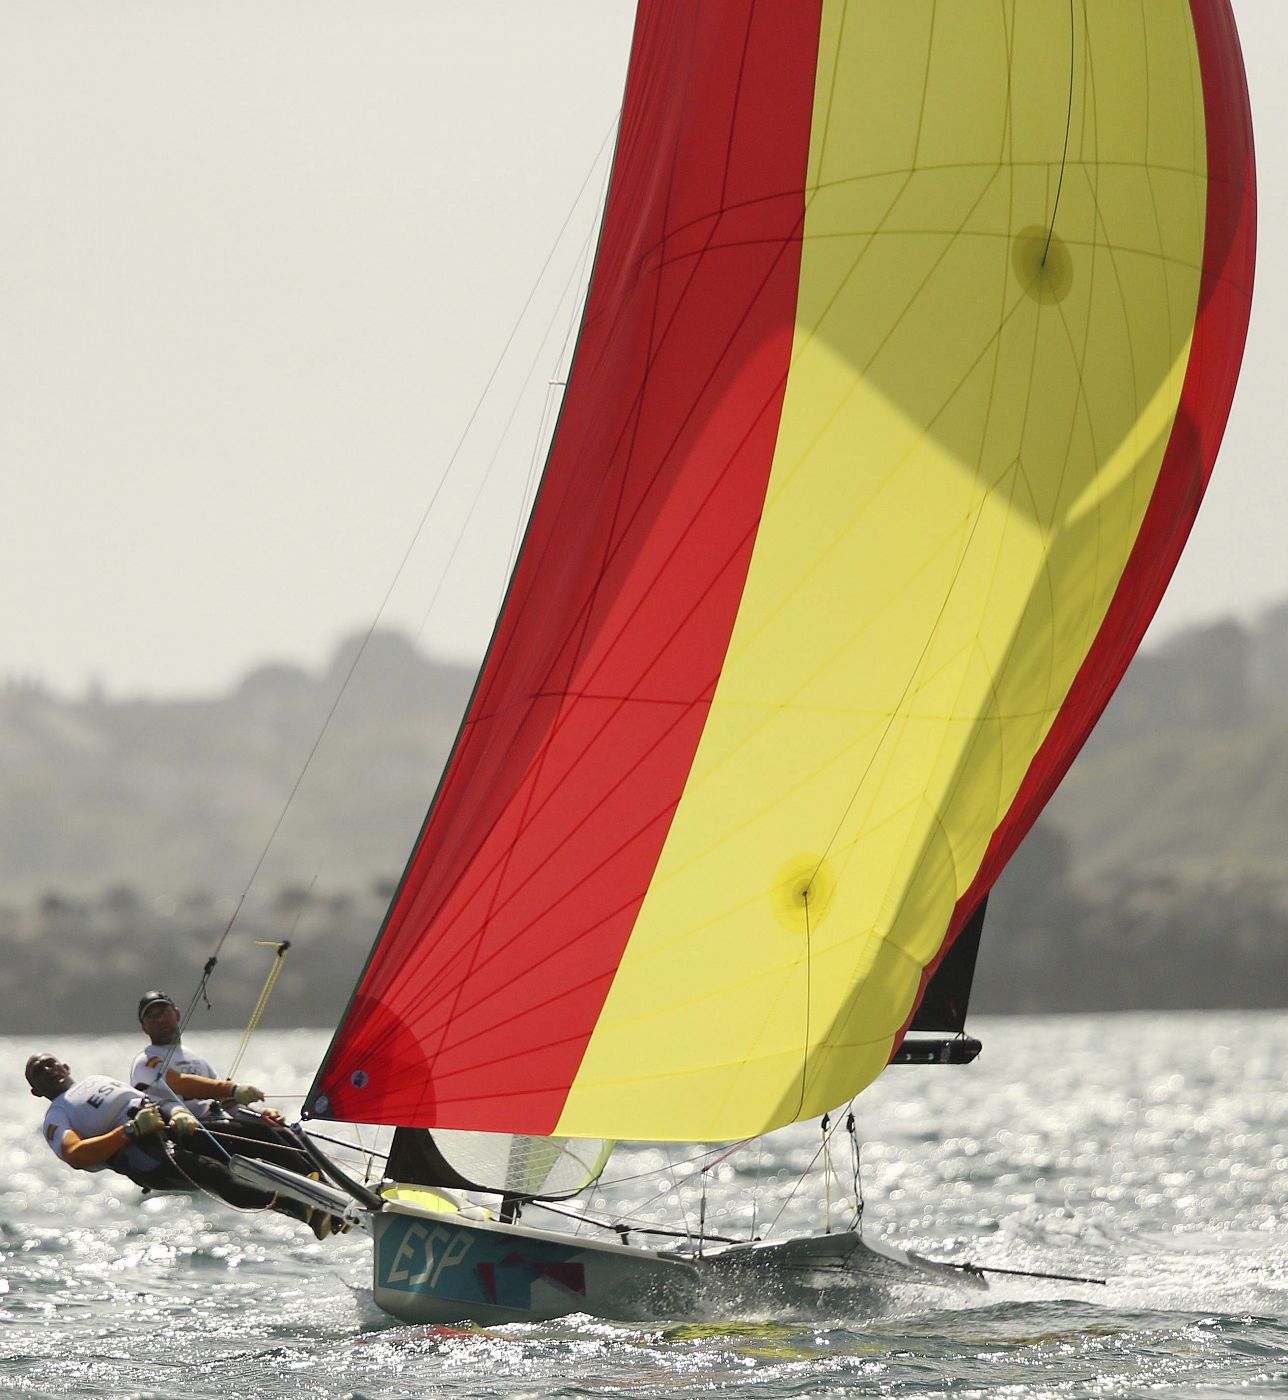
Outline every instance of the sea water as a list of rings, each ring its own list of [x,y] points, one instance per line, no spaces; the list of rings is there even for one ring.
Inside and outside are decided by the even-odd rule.
[[[733,1315],[632,1325],[578,1315],[543,1324],[425,1329],[388,1320],[370,1302],[370,1242],[358,1233],[319,1243],[302,1225],[276,1214],[241,1213],[201,1197],[143,1196],[122,1177],[73,1172],[54,1158],[37,1133],[44,1105],[27,1095],[20,1069],[32,1049],[54,1049],[78,1072],[126,1073],[137,1038],[49,1038],[47,1045],[0,1039],[6,1071],[0,1082],[0,1392],[3,1396],[216,1397],[632,1396],[1203,1397],[1288,1395],[1288,1012],[979,1019],[984,1054],[972,1067],[894,1068],[854,1104],[865,1233],[944,1260],[1107,1279],[1102,1285],[995,1275],[988,1291],[910,1285],[813,1315],[781,1312],[769,1293]],[[730,1154],[697,1184],[690,1149],[624,1146],[590,1205],[685,1230],[705,1208],[707,1229],[732,1236],[796,1233],[850,1223],[857,1178],[841,1112],[823,1173],[820,1124],[802,1124]],[[319,1032],[260,1032],[241,1071],[290,1115],[326,1042]],[[190,1032],[188,1040],[222,1067],[236,1048],[236,1037]],[[535,1210],[524,1223],[554,1223]]]

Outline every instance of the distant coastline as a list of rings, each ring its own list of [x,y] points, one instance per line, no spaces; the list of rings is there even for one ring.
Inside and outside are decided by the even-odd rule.
[[[11,683],[0,692],[0,986],[10,1030],[119,1030],[144,983],[190,994],[240,900],[241,908],[212,980],[210,1026],[243,1026],[273,956],[255,940],[293,941],[268,1022],[279,1027],[325,1025],[342,1009],[415,837],[473,684],[472,670],[427,658],[398,632],[374,635],[295,797],[286,801],[353,660],[357,640],[346,641],[319,674],[279,664],[258,668],[229,694],[202,701],[64,700],[30,683]],[[973,1008],[980,1012],[1283,1007],[1288,991],[1288,604],[1250,628],[1230,623],[1194,630],[1137,659],[1091,741],[995,891],[982,945]]]

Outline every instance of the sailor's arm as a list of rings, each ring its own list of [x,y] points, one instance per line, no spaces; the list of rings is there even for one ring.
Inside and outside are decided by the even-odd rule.
[[[182,1099],[196,1099],[209,1098],[221,1100],[233,1100],[243,1105],[262,1100],[265,1096],[259,1089],[252,1085],[200,1075],[183,1073],[171,1068],[165,1075],[167,1085]]]
[[[121,1125],[97,1137],[83,1138],[72,1129],[66,1129],[63,1134],[60,1149],[62,1158],[74,1169],[87,1169],[101,1164],[123,1148],[132,1140],[132,1135],[127,1129],[127,1125]]]
[[[100,1165],[137,1138],[159,1130],[165,1124],[162,1115],[154,1107],[141,1108],[135,1118],[98,1136],[83,1138],[71,1128],[64,1129],[59,1147],[61,1157],[74,1169],[86,1169]]]

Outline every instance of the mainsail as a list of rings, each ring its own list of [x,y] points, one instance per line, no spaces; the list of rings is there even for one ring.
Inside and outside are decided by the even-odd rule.
[[[1222,435],[1246,332],[1255,236],[1250,119],[1228,0],[902,0],[642,0],[636,25],[614,171],[574,369],[524,546],[464,725],[390,912],[306,1105],[312,1115],[404,1125],[668,1140],[734,1139],[824,1111],[864,1088],[892,1058],[933,974],[1073,759],[1139,644],[1188,534]]]
[[[598,1179],[615,1144],[599,1139],[584,1140],[444,1130],[430,1131],[400,1126],[395,1132],[387,1162],[387,1175],[396,1181],[496,1193],[522,1199],[557,1199],[575,1196]]]

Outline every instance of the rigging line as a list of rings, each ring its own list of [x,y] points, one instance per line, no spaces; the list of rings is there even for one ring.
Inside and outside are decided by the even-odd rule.
[[[675,1171],[671,1171],[671,1182],[637,1205],[631,1213],[620,1213],[613,1216],[614,1223],[605,1222],[587,1214],[559,1209],[544,1199],[534,1199],[526,1203],[599,1228],[616,1229],[624,1222],[628,1229],[636,1233],[653,1233],[687,1239],[691,1242],[696,1238],[688,1225],[686,1210],[685,1230],[668,1230],[656,1227],[654,1222],[638,1214],[660,1200],[664,1194],[674,1191],[678,1194],[682,1185],[688,1185],[698,1173],[692,1174],[682,1182],[676,1179]],[[608,1187],[657,1176],[656,1169],[609,1181],[601,1179],[600,1186]],[[733,1243],[740,1242],[704,1233],[700,1238],[716,1242]],[[679,1165],[683,1166],[699,1158],[681,1159]]]
[[[291,939],[278,942],[257,940],[255,946],[276,947],[276,954],[227,1075],[228,1079],[234,1081],[245,1053],[258,1026],[284,964],[284,959],[291,946]],[[296,917],[297,923],[303,908],[303,901]],[[311,893],[312,883],[309,888]]]
[[[701,1174],[707,1174],[750,1143],[754,1138],[749,1137],[736,1142],[724,1152],[705,1165],[700,1170]]]
[[[695,1237],[689,1232],[665,1228],[649,1222],[639,1223],[638,1217],[624,1215],[615,1217],[612,1221],[598,1219],[590,1215],[562,1209],[545,1200],[533,1200],[525,1203],[531,1207],[543,1209],[575,1221],[595,1227],[620,1233],[622,1226],[629,1233],[655,1235],[688,1240],[692,1243]],[[719,1235],[708,1234],[701,1237],[705,1241],[717,1243],[740,1244],[747,1241]]]
[[[523,488],[515,515],[515,523],[506,557],[506,575],[513,574],[522,540],[524,522],[531,517],[532,506],[535,502],[536,485],[541,473],[541,464],[549,455],[549,444],[562,407],[563,394],[566,389],[567,381],[566,377],[548,380],[541,416],[533,442]],[[560,372],[558,366],[561,361],[556,361],[556,375]]]
[[[605,137],[566,215],[452,452],[417,525],[306,758],[212,955],[212,965],[236,921],[334,717],[342,699],[419,541],[472,428],[495,381],[578,206],[603,151],[617,125],[616,119]]]
[[[437,584],[422,617],[416,634],[419,639],[433,613],[459,550],[465,542],[470,523],[474,517],[485,489],[501,456],[503,447],[518,414],[524,395],[539,365],[542,351],[550,337],[568,294],[580,277],[592,236],[588,234],[584,240],[577,264],[567,278],[555,304],[521,386],[514,396],[509,412],[487,466],[482,475],[464,521],[457,533],[449,555],[440,572]],[[535,468],[537,450],[540,444],[540,432],[533,448],[532,461],[524,493],[518,504],[515,527],[507,556],[512,568],[516,541],[521,532],[524,515],[523,507]],[[547,420],[547,410],[543,407],[542,430]]]
[[[616,1228],[624,1222],[630,1230],[640,1233],[657,1233],[692,1240],[703,1238],[731,1243],[738,1242],[703,1233],[696,1236],[689,1227],[686,1209],[685,1230],[647,1229],[655,1222],[639,1213],[656,1204],[665,1193],[674,1192],[678,1195],[683,1187],[688,1186],[700,1174],[694,1173],[680,1181],[672,1169],[670,1182],[646,1199],[638,1203],[630,1213],[623,1212],[612,1215],[613,1224],[608,1224],[584,1213],[558,1210],[545,1199],[533,1199],[528,1203],[601,1228]],[[649,1172],[643,1172],[611,1182],[600,1181],[600,1186],[608,1186],[657,1176],[656,1170]],[[697,1159],[690,1158],[681,1161],[680,1166]],[[671,1156],[666,1152],[669,1166]]]
[[[1052,208],[1048,232],[1042,258],[1042,265],[1045,266],[1053,235],[1067,162],[1071,128],[1072,106],[1075,76],[1075,46],[1076,32],[1074,8],[1074,0],[1069,0],[1069,72],[1068,93],[1063,151],[1055,198]]]
[[[678,1178],[668,1150],[664,1149],[670,1170],[671,1182],[637,1205],[633,1212],[614,1215],[612,1223],[605,1222],[583,1213],[561,1210],[544,1200],[534,1199],[529,1204],[599,1228],[616,1229],[624,1223],[634,1233],[649,1233],[687,1239],[692,1243],[695,1239],[724,1243],[742,1242],[702,1231],[697,1237],[689,1227],[686,1208],[684,1231],[659,1228],[638,1212],[655,1204],[669,1191],[678,1193],[709,1168],[703,1167],[682,1180]],[[611,1187],[649,1178],[656,1178],[655,1169],[612,1179],[600,1178],[600,1187]],[[747,1139],[734,1145],[708,1165],[717,1165],[753,1139]],[[691,1165],[709,1154],[709,1150],[680,1160],[679,1166]],[[763,1152],[763,1140],[755,1139],[758,1143],[757,1186],[752,1190],[758,1194],[760,1156]],[[755,1238],[754,1196],[751,1238]],[[806,1172],[814,1166],[812,1161]]]
[[[808,883],[801,893],[804,908],[806,945],[805,960],[805,1016],[800,1092],[797,1109],[793,1115],[793,1119],[798,1119],[802,1112],[806,1096],[812,1009],[812,936],[809,906],[810,885]],[[822,858],[810,879],[810,884],[823,862]]]
[[[623,1185],[653,1177],[657,1174],[655,1169],[614,1177],[601,1177],[601,1184],[606,1187]],[[680,1159],[677,1165],[684,1167],[700,1161],[710,1154],[711,1149],[707,1149]],[[716,1159],[714,1165],[753,1139],[746,1139]]]
[[[620,112],[611,124],[600,145],[575,196],[572,204],[548,253],[538,277],[523,306],[507,341],[469,420],[459,442],[450,459],[448,470],[450,470],[461,450],[465,440],[499,371],[500,366],[511,346],[535,296],[537,288],[544,278],[557,250],[561,243],[576,210],[579,206],[593,175],[619,126],[621,114]],[[542,346],[558,313],[558,306],[562,301],[573,281],[573,275],[566,281],[564,290],[556,304],[556,310],[551,318],[541,342]],[[579,258],[579,266],[584,267],[586,256],[586,249],[591,243],[594,231],[592,228],[592,235],[588,235]],[[517,398],[515,405],[511,412],[510,417],[502,434],[502,442],[517,409]],[[453,558],[463,538],[463,530],[461,531],[452,552]],[[442,578],[440,582],[430,605],[431,610],[442,586]],[[611,161],[608,173],[604,178],[604,189],[606,193],[608,179],[611,174]],[[535,367],[535,360],[524,383],[525,388],[531,377],[532,371]],[[512,540],[511,551],[511,559],[515,556],[516,552]],[[597,207],[602,207],[604,196],[602,195]],[[568,332],[565,332],[565,348],[568,340]],[[421,628],[425,627],[425,620],[422,620]],[[501,450],[498,444],[497,453]],[[471,516],[474,510],[471,506]],[[429,615],[427,609],[426,620]],[[443,571],[445,577],[447,570]],[[449,558],[448,568],[451,562]],[[579,269],[575,268],[574,273]]]
[[[253,1011],[227,1077],[232,1081],[236,1073],[280,973],[284,955],[291,945],[290,939],[277,943],[278,950],[276,958],[263,986],[259,999]],[[196,1005],[195,996],[171,1046],[162,1069],[163,1078],[181,1040],[182,1034]],[[291,935],[294,939],[302,913],[316,883],[317,873],[309,883],[304,899],[298,905],[291,927]],[[213,968],[214,962],[213,957],[207,964],[202,986]],[[256,940],[256,946],[272,946],[270,942]]]
[[[762,1181],[763,1149],[763,1137],[757,1140],[758,1147],[756,1168],[753,1180],[752,1197],[752,1209],[750,1235],[752,1239],[757,1238],[756,1230],[757,1226],[759,1201]]]
[[[389,1154],[372,1147],[368,1148],[353,1142],[335,1138],[309,1129],[306,1135],[311,1139],[316,1139],[370,1158],[378,1157],[387,1160]],[[299,1131],[304,1132],[302,1127]]]
[[[262,1145],[262,1139],[235,1132],[224,1130],[221,1126],[207,1128],[209,1135],[222,1145],[227,1142],[248,1144],[252,1147]],[[303,1147],[294,1145],[283,1141],[273,1144],[278,1150],[297,1154],[301,1156],[308,1156],[307,1150]],[[247,1153],[249,1157],[254,1153]]]
[[[668,1173],[670,1177],[670,1185],[663,1189],[674,1192],[679,1201],[683,1216],[685,1233],[692,1242],[694,1236],[689,1219],[689,1211],[680,1192],[675,1170],[671,1160],[669,1145],[664,1145],[663,1149],[668,1163]]]
[[[821,1123],[823,1154],[824,1195],[824,1211],[825,1233],[831,1234],[832,1188],[832,1176],[833,1170],[828,1132],[831,1115],[825,1114]]]
[[[386,1157],[386,1154],[375,1153],[374,1148],[369,1148],[362,1142],[362,1124],[353,1124],[358,1140],[355,1150],[363,1157],[363,1164],[364,1184],[370,1185],[374,1169],[376,1156]]]
[[[807,1178],[814,1170],[823,1151],[822,1143],[816,1150],[810,1161],[798,1176],[795,1184],[786,1198],[780,1205],[778,1210],[769,1224],[765,1232],[767,1238],[777,1226],[783,1214]]]
[[[865,1205],[861,1176],[861,1148],[856,1131],[853,1109],[853,1100],[851,1100],[847,1113],[846,1129],[850,1139],[855,1210],[854,1229],[861,1231],[862,1221]]]
[[[660,1201],[665,1194],[673,1191],[679,1196],[682,1186],[687,1187],[705,1168],[691,1173],[681,1181],[672,1166],[669,1150],[665,1150],[671,1177],[671,1183],[656,1191],[649,1197],[639,1203],[637,1210],[645,1209]],[[610,1188],[634,1181],[657,1177],[657,1171],[653,1170],[611,1180],[601,1179],[599,1184],[604,1188]],[[679,1166],[690,1165],[707,1154],[704,1153],[680,1160]],[[640,1219],[639,1215],[629,1216],[621,1215],[618,1219]],[[688,1230],[687,1211],[686,1209],[686,1233],[692,1238],[692,1232]]]
[[[539,430],[534,440],[520,509],[516,515],[515,528],[508,553],[508,572],[513,574],[522,538],[522,523],[531,513],[531,505],[526,510],[521,507],[535,497],[535,484],[540,477],[542,461],[549,457],[549,441],[557,424],[562,405],[562,395],[557,389],[565,390],[571,371],[571,361],[577,328],[583,323],[589,294],[591,273],[587,266],[592,261],[596,240],[591,232],[587,236],[574,272],[576,283],[582,290],[568,321],[563,342],[555,363],[556,379],[549,382]],[[606,163],[596,207],[600,214],[595,224],[602,229],[612,171],[612,161]]]
[[[167,1142],[162,1147],[171,1164],[187,1180],[197,1193],[204,1195],[208,1198],[232,1209],[238,1213],[249,1214],[256,1214],[272,1210],[277,1200],[276,1193],[272,1193],[272,1199],[263,1206],[239,1206],[196,1180],[187,1172],[176,1158],[172,1144]]]
[[[598,216],[583,245],[578,268],[578,282],[581,287],[580,310],[583,314],[589,295],[589,287],[595,251],[606,214],[606,208],[613,167],[613,161],[606,162],[596,203]],[[565,367],[562,378],[566,379],[571,368],[571,360],[575,347],[576,333],[581,321],[581,316],[573,316],[569,320],[556,364],[558,369]],[[619,111],[616,125],[620,125],[621,112]]]

